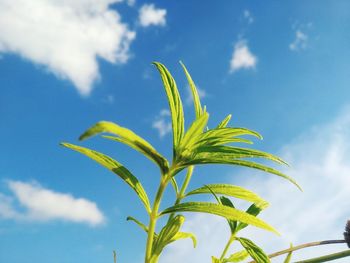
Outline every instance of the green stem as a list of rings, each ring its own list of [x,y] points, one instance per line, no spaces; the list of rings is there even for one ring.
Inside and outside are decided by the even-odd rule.
[[[350,256],[350,250],[346,250],[344,251],[343,251],[331,254],[324,256],[319,257],[311,259],[299,261],[295,263],[317,263],[326,262],[342,258]]]
[[[344,240],[328,240],[324,241],[320,241],[307,243],[289,248],[289,249],[282,250],[269,255],[267,256],[270,258],[276,257],[281,255],[286,254],[290,252],[302,249],[309,247],[319,246],[322,245],[333,244],[342,243],[346,243],[346,241]],[[254,259],[253,261],[248,262],[250,263],[255,263]]]
[[[232,234],[225,247],[220,257],[220,261],[222,261],[224,258],[230,246],[235,239],[235,234]]]
[[[185,196],[184,195],[188,185],[191,179],[194,167],[195,166],[189,166],[186,175],[185,179],[182,185],[179,193],[178,194],[175,202],[174,205],[178,205]],[[168,223],[175,215],[175,213],[171,213],[168,219]]]
[[[150,215],[150,219],[148,229],[148,235],[146,247],[145,259],[145,263],[151,263],[152,255],[153,242],[154,240],[154,235],[156,224],[158,217],[158,211],[163,194],[166,187],[169,181],[168,177],[170,177],[169,175],[166,175],[162,176],[160,184],[155,198],[152,210]]]

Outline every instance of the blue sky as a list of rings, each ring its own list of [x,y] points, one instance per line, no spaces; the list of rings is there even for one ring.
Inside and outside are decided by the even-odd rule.
[[[289,186],[287,182],[269,175],[232,167],[216,166],[196,169],[191,188],[212,182],[232,182],[255,190],[272,203],[265,216],[282,234],[281,239],[262,232],[250,232],[268,252],[288,246],[290,241],[297,243],[316,240],[341,238],[345,220],[350,216],[347,204],[349,199],[350,145],[347,139],[350,133],[349,82],[350,55],[349,46],[350,3],[346,1],[282,1],[223,1],[214,3],[209,1],[141,1],[87,0],[71,1],[35,0],[0,0],[0,114],[1,118],[0,199],[0,262],[48,262],[57,263],[84,262],[112,262],[112,250],[117,250],[119,262],[127,263],[142,262],[145,237],[137,227],[125,220],[128,214],[147,221],[141,204],[123,182],[90,160],[59,146],[62,141],[76,142],[79,135],[98,120],[110,120],[133,130],[151,142],[160,152],[169,157],[171,142],[166,97],[157,72],[150,62],[159,60],[168,67],[176,79],[184,104],[188,124],[193,112],[186,80],[178,61],[183,60],[201,92],[202,100],[211,115],[209,125],[213,126],[231,112],[233,125],[252,128],[264,135],[264,140],[255,144],[257,148],[281,155],[293,166],[286,172],[298,179],[305,191],[301,193]],[[199,245],[194,251],[188,241],[182,241],[167,250],[160,262],[210,262],[209,256],[221,252],[227,233],[225,222],[209,216],[188,215],[186,227],[198,235]],[[94,138],[82,144],[110,154],[131,169],[149,192],[155,191],[159,179],[158,171],[150,162],[124,146]],[[346,249],[338,246],[335,250]]]

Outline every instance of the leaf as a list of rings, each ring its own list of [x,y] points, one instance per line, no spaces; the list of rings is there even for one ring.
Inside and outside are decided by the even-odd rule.
[[[127,183],[136,193],[140,199],[143,203],[146,209],[149,214],[151,212],[150,203],[147,195],[143,187],[136,177],[126,168],[121,164],[112,158],[106,155],[96,151],[83,147],[67,143],[61,143],[62,146],[69,148],[73,150],[81,153],[94,160],[117,175]]]
[[[287,255],[286,260],[285,258],[284,263],[290,263],[291,261],[293,251],[290,251]],[[293,246],[294,245],[290,244],[290,248],[293,248]]]
[[[280,164],[288,165],[285,161],[278,157],[272,154],[257,150],[246,148],[237,147],[229,146],[215,145],[212,145],[208,146],[202,146],[197,148],[196,151],[200,157],[203,152],[209,159],[211,156],[215,157],[217,156],[231,158],[262,158],[273,161]]]
[[[179,149],[180,149],[178,153],[182,155],[184,150],[186,150],[186,148],[190,148],[187,146],[192,144],[190,143],[195,140],[196,136],[202,133],[207,124],[209,116],[208,113],[204,112],[199,118],[194,121],[188,130],[185,134],[180,144]]]
[[[230,207],[235,208],[233,204],[230,199],[225,197],[226,196],[221,196],[220,199],[220,203],[223,205]],[[237,226],[238,222],[235,220],[228,220],[230,219],[227,220],[231,231],[232,236],[236,231]]]
[[[278,234],[278,233],[273,227],[261,220],[249,214],[239,210],[233,208],[218,204],[203,202],[185,202],[187,203],[182,203],[168,208],[161,212],[160,216],[171,213],[178,212],[197,212],[213,214],[227,218],[225,219],[235,220],[249,224]]]
[[[218,124],[217,128],[225,128],[229,122],[232,116],[230,113],[223,121]]]
[[[214,158],[209,158],[205,157],[188,160],[185,164],[185,166],[191,165],[208,164],[225,164],[243,166],[256,169],[259,170],[269,173],[277,175],[289,181],[302,191],[301,187],[300,187],[294,179],[270,167],[257,163],[249,161],[243,160],[232,159],[218,156]]]
[[[258,195],[255,193],[242,187],[237,186],[228,184],[210,184],[205,186],[204,186],[197,189],[193,190],[186,194],[186,196],[188,196],[198,194],[207,194],[212,192],[208,189],[208,187],[216,194],[220,194],[237,198],[241,199],[255,203],[261,203],[263,202],[268,203]]]
[[[267,208],[268,204],[266,203],[262,203],[258,204],[253,204],[245,211],[249,214],[253,216],[257,216],[263,209]],[[237,227],[236,232],[237,232],[243,229],[248,226],[248,224],[240,222]]]
[[[260,247],[259,247],[250,240],[245,238],[236,238],[246,250],[249,254],[256,262],[261,263],[270,263],[270,259],[269,258]]]
[[[100,133],[108,133],[116,135],[118,137],[110,136],[103,136],[104,138],[114,140],[125,144],[131,147],[139,152],[143,154],[148,158],[156,163],[165,174],[168,171],[169,167],[168,161],[160,154],[156,151],[152,145],[129,129],[120,126],[112,122],[102,121],[96,124],[83,133],[79,138],[80,140],[84,140],[92,136],[94,136]]]
[[[155,240],[154,244],[153,245],[153,251],[152,253],[158,257],[161,253],[165,246],[172,242],[176,240],[175,237],[183,223],[185,219],[183,215],[177,215],[166,224],[162,229]]]
[[[240,262],[246,259],[249,255],[247,251],[246,250],[242,250],[242,251],[237,252],[231,255],[227,258],[223,260],[223,263],[230,262]]]
[[[182,139],[184,132],[184,116],[182,104],[181,100],[175,81],[168,70],[163,64],[156,62],[152,63],[154,64],[160,73],[167,96],[169,104],[172,120],[173,138],[174,158],[176,154],[176,149],[177,149]]]
[[[130,216],[128,216],[126,220],[129,221],[133,221],[135,223],[142,229],[147,233],[148,233],[148,227],[135,218]]]
[[[306,260],[298,261],[294,263],[315,263],[326,262],[350,256],[350,250],[347,250],[339,252],[323,256],[310,259]]]
[[[191,89],[193,100],[195,110],[196,118],[199,118],[202,114],[202,109],[199,94],[198,96],[198,92],[194,82],[193,81],[189,73],[184,64],[180,61],[180,63],[184,71],[188,81],[190,89]]]
[[[196,247],[197,243],[197,241],[195,235],[191,233],[185,232],[177,232],[173,238],[171,239],[169,243],[181,239],[191,238],[194,248]]]
[[[219,259],[213,256],[212,257],[212,263],[221,263]]]

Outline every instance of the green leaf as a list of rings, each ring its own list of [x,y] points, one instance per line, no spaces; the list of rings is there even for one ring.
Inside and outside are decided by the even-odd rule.
[[[230,113],[223,121],[218,124],[217,128],[225,128],[228,124],[232,116]]]
[[[200,98],[198,94],[196,86],[191,77],[184,64],[180,61],[180,63],[184,71],[188,81],[190,89],[191,89],[193,100],[195,110],[196,118],[199,118],[202,114],[202,109],[200,101]]]
[[[268,204],[269,203],[260,203],[258,204],[253,204],[248,208],[246,212],[251,215],[253,216],[257,216],[261,211],[267,208]],[[248,226],[248,224],[240,222],[238,225],[236,230],[237,232],[243,229]]]
[[[347,250],[339,252],[323,256],[310,259],[306,260],[303,260],[295,262],[296,263],[317,263],[326,262],[350,256],[350,250]]]
[[[183,215],[177,215],[172,219],[163,227],[155,241],[153,245],[153,254],[157,257],[160,255],[165,246],[172,242],[176,240],[175,236],[179,231],[185,219]]]
[[[260,247],[259,247],[250,240],[245,238],[236,238],[246,250],[249,254],[256,262],[261,263],[270,263],[270,259],[269,258]]]
[[[284,261],[283,263],[290,263],[291,261],[293,251],[290,251],[287,255],[287,256]],[[290,248],[293,248],[293,246],[294,245],[290,244]]]
[[[221,263],[219,259],[213,256],[212,257],[212,263]]]
[[[215,158],[211,158],[207,157],[197,158],[190,160],[188,160],[185,164],[185,166],[191,165],[208,164],[225,164],[243,166],[256,169],[259,170],[269,173],[277,175],[289,181],[302,191],[301,187],[300,187],[294,179],[270,167],[250,161],[233,159],[217,156]]]
[[[220,199],[220,203],[223,205],[230,207],[235,208],[233,204],[230,199],[225,197],[226,196],[221,196]],[[230,219],[227,220],[231,231],[232,236],[236,231],[237,226],[238,222],[235,220],[228,220]]]
[[[177,232],[173,238],[171,239],[169,243],[172,242],[177,241],[175,240],[190,238],[192,241],[194,248],[196,247],[197,243],[197,241],[195,235],[193,233],[183,232]]]
[[[179,147],[180,151],[179,154],[183,155],[187,155],[182,152],[191,145],[191,142],[195,142],[195,140],[196,136],[202,133],[207,124],[209,116],[208,113],[204,112],[199,118],[194,121],[188,130],[185,134],[181,142]]]
[[[242,250],[242,251],[237,252],[231,255],[227,258],[223,260],[223,263],[230,262],[240,262],[246,259],[249,255],[247,251],[246,250]]]
[[[129,221],[133,221],[135,223],[143,230],[147,233],[148,233],[148,227],[135,218],[130,216],[128,216],[126,220]]]
[[[156,62],[152,63],[156,66],[161,76],[162,81],[166,92],[169,104],[172,119],[173,137],[174,155],[176,155],[176,151],[182,139],[184,132],[184,116],[182,104],[181,100],[175,81],[168,70],[163,64]]]
[[[149,213],[151,212],[150,203],[147,195],[144,189],[141,184],[135,176],[126,168],[121,164],[112,158],[106,155],[96,151],[83,147],[67,143],[61,143],[62,146],[69,148],[73,150],[81,153],[92,159],[117,175],[127,183],[136,193],[140,199],[143,203],[146,209]]]
[[[180,204],[168,208],[161,212],[160,216],[171,213],[182,212],[197,212],[213,214],[227,218],[225,219],[235,220],[249,224],[278,234],[278,233],[273,227],[261,220],[257,218],[242,211],[229,207],[219,204],[210,203],[204,202],[187,202]]]
[[[258,195],[255,193],[242,187],[237,186],[228,184],[210,184],[205,186],[204,186],[197,189],[193,190],[186,194],[186,196],[188,196],[198,194],[207,194],[212,192],[208,189],[208,187],[216,194],[220,194],[237,198],[241,199],[255,203],[264,203],[262,202],[268,203]]]
[[[103,136],[104,138],[114,140],[125,144],[129,146],[143,154],[148,158],[156,163],[165,174],[168,171],[169,167],[168,161],[160,154],[156,151],[152,145],[129,129],[120,126],[112,122],[101,121],[96,124],[90,128],[79,137],[80,140],[84,140],[92,136],[96,135],[100,133],[108,133],[116,135],[118,137],[110,136]]]
[[[285,161],[278,157],[269,153],[257,150],[247,148],[235,147],[231,146],[213,145],[208,146],[202,146],[197,148],[195,152],[199,153],[198,156],[205,154],[203,155],[209,158],[212,157],[217,157],[215,156],[230,158],[234,159],[235,158],[262,158],[273,161],[280,164],[288,165]]]

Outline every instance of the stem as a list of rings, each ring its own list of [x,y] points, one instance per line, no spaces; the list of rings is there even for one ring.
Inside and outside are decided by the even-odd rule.
[[[333,244],[342,243],[346,243],[346,241],[344,240],[328,240],[324,241],[320,241],[307,243],[289,248],[289,249],[282,250],[269,255],[268,257],[271,258],[276,257],[281,255],[286,254],[290,252],[302,249],[309,247],[319,246],[322,245]],[[249,263],[255,263],[256,261],[252,260],[254,261],[250,261]]]
[[[223,260],[230,246],[234,240],[235,238],[235,234],[232,234],[225,247],[220,257],[220,262]]]
[[[158,217],[158,211],[163,193],[169,181],[168,179],[169,175],[164,175],[161,177],[161,181],[155,198],[152,210],[150,216],[150,220],[148,228],[148,234],[146,248],[145,259],[145,263],[151,263],[152,253],[153,243],[154,239],[154,235],[156,224]]]
[[[190,182],[194,167],[195,166],[189,166],[186,175],[185,179],[181,187],[179,194],[178,194],[175,202],[174,205],[178,205],[184,197],[185,192],[189,183]],[[171,213],[168,219],[168,222],[174,217],[175,213]]]

